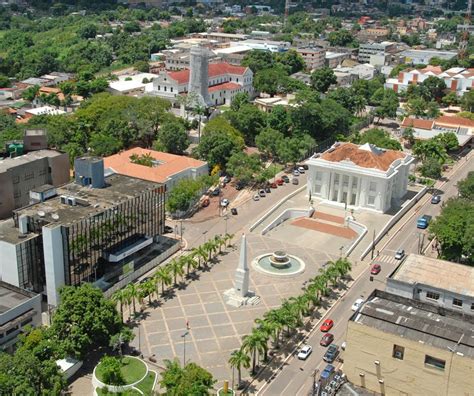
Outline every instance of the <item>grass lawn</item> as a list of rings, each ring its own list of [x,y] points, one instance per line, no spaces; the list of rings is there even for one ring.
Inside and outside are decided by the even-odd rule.
[[[105,392],[99,388],[97,388],[96,391],[99,396],[142,396],[139,392],[133,389],[125,391],[126,392],[117,393]]]
[[[144,394],[145,395],[151,395],[153,390],[153,387],[156,375],[155,373],[150,371],[143,381],[136,385],[136,388],[140,389]]]
[[[127,356],[122,359],[122,366],[121,371],[125,380],[125,384],[130,384],[135,382],[139,380],[145,376],[146,371],[146,367],[145,363],[140,360],[136,358]],[[96,371],[96,375],[99,380],[103,382],[102,375],[101,364],[98,364]]]

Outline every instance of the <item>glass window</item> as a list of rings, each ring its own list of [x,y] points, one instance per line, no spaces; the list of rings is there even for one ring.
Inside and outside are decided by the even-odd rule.
[[[374,206],[375,202],[375,197],[373,196],[369,196],[368,199],[368,205]]]
[[[320,194],[321,192],[321,185],[319,184],[315,184],[314,189],[314,193],[316,194]]]
[[[474,303],[471,303],[471,310],[474,310]]]
[[[453,298],[453,306],[458,307],[462,307],[463,303],[463,300],[457,299],[458,298]]]
[[[392,356],[393,357],[400,360],[403,360],[404,354],[404,347],[398,345],[394,345],[393,347],[393,351]]]
[[[425,366],[429,366],[435,368],[443,370],[445,369],[445,364],[446,362],[444,360],[438,359],[428,355],[425,355]]]
[[[439,294],[434,292],[428,291],[426,294],[426,298],[434,300],[438,300],[440,296]]]
[[[322,172],[316,172],[315,175],[315,180],[322,180]]]
[[[376,186],[377,186],[376,182],[370,182],[370,186],[369,190],[372,191],[376,191]]]

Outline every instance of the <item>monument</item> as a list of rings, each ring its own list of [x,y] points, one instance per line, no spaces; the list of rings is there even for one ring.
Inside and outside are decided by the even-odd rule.
[[[190,50],[190,75],[188,85],[188,94],[196,99],[193,99],[198,103],[193,103],[192,106],[200,105],[201,106],[208,107],[211,103],[208,90],[209,88],[209,78],[208,74],[209,56],[207,48],[199,46],[193,46]]]
[[[258,303],[260,299],[256,297],[254,292],[249,291],[249,269],[247,261],[247,246],[245,234],[242,234],[239,263],[235,273],[235,277],[234,288],[228,290],[224,292],[224,299],[230,306],[238,307],[249,304],[254,305]]]

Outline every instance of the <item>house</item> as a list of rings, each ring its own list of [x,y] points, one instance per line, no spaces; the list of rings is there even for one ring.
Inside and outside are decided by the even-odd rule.
[[[174,185],[180,180],[184,178],[195,179],[200,176],[208,174],[208,166],[206,162],[194,159],[194,158],[146,149],[138,148],[133,148],[113,155],[108,157],[104,158],[104,165],[106,172],[120,174],[166,185],[167,191],[171,191]],[[150,155],[153,159],[153,165],[151,167],[134,163],[130,158],[134,156]]]
[[[126,74],[118,77],[118,81],[110,81],[108,91],[115,95],[138,96],[142,95],[146,92],[151,91],[153,86],[152,81],[159,75],[150,73],[139,73],[131,75]]]
[[[388,211],[394,204],[399,204],[407,189],[409,169],[414,160],[411,156],[400,151],[382,149],[368,143],[361,145],[350,143],[335,143],[332,147],[323,153],[313,155],[306,163],[308,167],[308,180],[307,187],[308,195],[318,197],[329,203],[341,206],[347,205],[356,208],[362,208],[384,213]]]

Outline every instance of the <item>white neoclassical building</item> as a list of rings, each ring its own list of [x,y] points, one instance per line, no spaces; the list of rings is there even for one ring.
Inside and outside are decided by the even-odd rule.
[[[367,208],[381,213],[388,211],[393,204],[399,203],[402,197],[406,194],[410,164],[414,161],[413,157],[400,151],[382,149],[368,143],[360,146],[352,143],[335,143],[331,148],[321,154],[316,154],[307,161],[308,169],[308,194],[312,197],[318,197],[326,201],[354,208]]]

